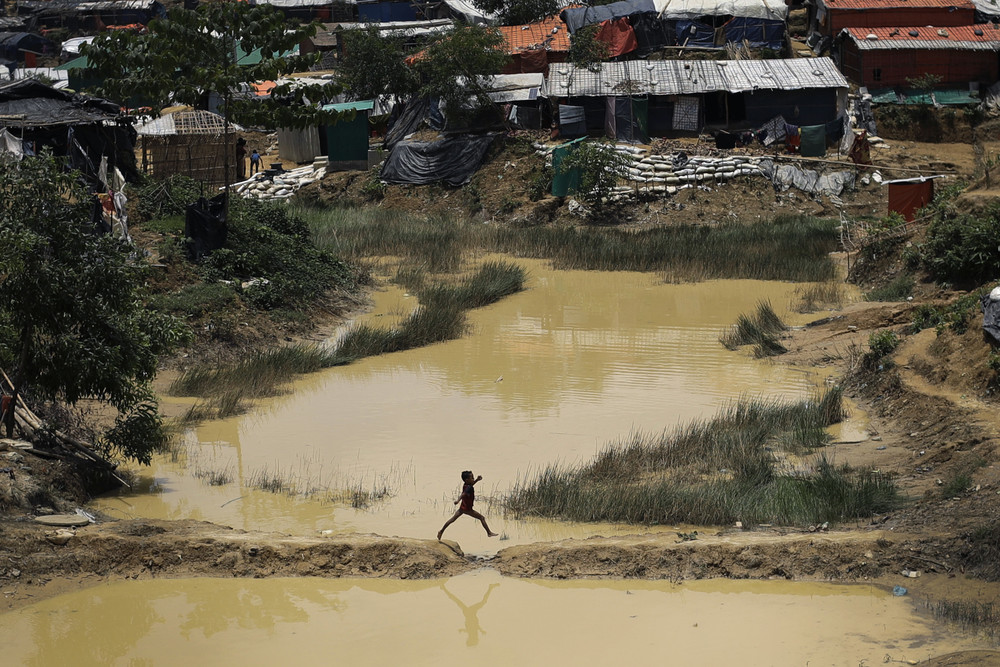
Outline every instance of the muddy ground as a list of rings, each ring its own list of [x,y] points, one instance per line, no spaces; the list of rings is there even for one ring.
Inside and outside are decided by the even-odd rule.
[[[913,303],[855,303],[836,311],[816,313],[816,324],[789,332],[783,342],[790,352],[770,362],[821,370],[835,381],[845,383],[847,396],[870,417],[867,436],[829,446],[833,460],[890,471],[911,501],[902,509],[855,524],[822,529],[724,528],[687,542],[667,535],[600,538],[508,547],[487,561],[468,559],[452,544],[371,535],[306,537],[250,533],[205,523],[143,520],[102,522],[77,528],[65,544],[32,517],[39,513],[71,511],[85,499],[67,464],[0,441],[0,467],[9,467],[16,479],[0,473],[0,496],[10,499],[0,520],[0,587],[7,610],[107,579],[204,576],[447,577],[487,565],[508,576],[570,578],[592,577],[685,580],[715,577],[870,582],[889,587],[903,582],[902,570],[920,570],[921,578],[904,580],[914,594],[932,600],[976,598],[1000,604],[1000,587],[975,577],[995,576],[970,557],[969,534],[997,517],[1000,506],[1000,466],[995,449],[1000,428],[995,375],[984,362],[992,350],[975,324],[963,335],[932,330],[904,336],[888,372],[847,381],[871,332],[887,328],[904,334],[916,303],[946,303],[956,295],[931,284],[918,284]],[[467,189],[389,187],[380,202],[366,202],[361,192],[366,172],[332,174],[303,195],[318,203],[354,203],[426,213],[473,215],[507,224],[579,224],[562,200],[544,196],[533,201],[525,188],[510,188],[509,183],[530,183],[539,171],[540,158],[523,149],[520,154],[495,152]],[[639,225],[713,222],[731,217],[769,217],[782,212],[875,217],[885,214],[886,189],[872,181],[836,202],[795,192],[777,193],[759,181],[747,180],[704,191],[694,190],[628,207],[621,221]],[[944,172],[970,183],[978,178],[983,145],[920,143],[889,138],[872,156],[886,177],[909,177],[900,167]],[[968,468],[973,481],[967,490],[947,498],[939,491],[944,481]],[[941,659],[936,664],[997,664],[996,654]],[[876,284],[899,268],[887,265],[857,277],[863,286]],[[969,201],[989,200],[994,192],[984,183]]]

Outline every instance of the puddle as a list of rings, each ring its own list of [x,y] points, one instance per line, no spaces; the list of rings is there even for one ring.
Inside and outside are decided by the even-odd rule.
[[[125,582],[97,586],[0,615],[6,664],[26,665],[152,665],[156,664],[323,665],[600,665],[631,663],[693,665],[785,666],[881,664],[885,661],[921,660],[953,651],[988,647],[985,643],[915,611],[910,601],[871,587],[788,582],[699,581],[680,585],[651,581],[532,581],[503,578],[493,572],[483,571],[446,580],[208,579]]]
[[[527,291],[470,313],[471,334],[459,340],[370,359],[301,379],[290,394],[272,399],[245,416],[194,427],[185,438],[186,461],[173,462],[162,456],[140,471],[142,480],[134,493],[97,500],[95,507],[117,517],[198,518],[245,529],[307,534],[317,531],[360,532],[431,538],[453,510],[463,468],[484,476],[477,489],[477,505],[506,540],[489,542],[478,523],[462,518],[447,533],[472,554],[493,554],[500,545],[634,531],[638,528],[504,520],[488,501],[549,464],[570,465],[590,459],[604,444],[638,430],[657,432],[716,412],[719,407],[745,394],[794,399],[813,393],[816,381],[807,373],[722,348],[717,339],[721,331],[765,299],[793,325],[815,317],[788,313],[796,284],[758,281],[717,281],[679,285],[663,284],[656,275],[624,272],[553,271],[542,261],[516,260],[530,271]],[[394,287],[376,294],[376,308],[364,320],[385,323],[414,307],[415,299]],[[252,487],[263,476],[278,476],[302,491],[316,491],[308,498],[262,492]],[[367,507],[351,507],[351,499],[386,490],[392,496]],[[228,470],[232,481],[219,487],[208,484],[205,473]]]

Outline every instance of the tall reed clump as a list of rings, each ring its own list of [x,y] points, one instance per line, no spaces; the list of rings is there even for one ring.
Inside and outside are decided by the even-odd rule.
[[[720,341],[727,349],[735,350],[744,345],[753,345],[755,356],[759,357],[772,356],[786,352],[786,348],[779,342],[778,335],[787,330],[786,326],[767,301],[758,302],[756,311],[752,314],[743,314],[739,315],[735,324],[720,336]]]
[[[525,229],[490,227],[478,233],[485,235],[487,247],[496,251],[518,255],[552,259],[555,266],[562,269],[655,271],[664,273],[668,281],[684,281],[727,278],[818,282],[832,279],[837,274],[829,253],[835,250],[838,242],[833,221],[801,216],[780,216],[772,220],[750,223],[735,222],[712,226],[676,226],[637,231],[617,229],[586,229],[536,227]]]
[[[296,208],[296,214],[307,221],[317,246],[345,259],[357,260],[378,256],[397,256],[433,271],[454,271],[459,267],[463,252],[482,250],[550,260],[558,269],[619,270],[662,272],[668,281],[687,281],[728,278],[820,282],[835,278],[835,266],[828,254],[837,248],[836,221],[805,216],[782,216],[758,222],[729,222],[714,226],[677,226],[637,231],[623,229],[550,227],[511,228],[377,209],[341,209],[321,210]]]
[[[403,258],[432,272],[453,272],[460,268],[464,252],[470,247],[470,227],[467,223],[447,217],[416,215],[400,211],[371,208],[357,209],[329,209],[295,208],[296,214],[304,219],[310,227],[312,239],[316,246],[344,259],[356,261],[381,256],[390,256]]]
[[[220,405],[232,405],[243,399],[253,399],[276,395],[281,386],[299,375],[342,364],[349,361],[333,351],[308,345],[293,345],[251,353],[238,363],[223,367],[194,367],[180,375],[170,386],[169,393],[179,396],[215,397]]]
[[[785,451],[808,451],[827,442],[823,428],[842,418],[841,392],[835,389],[810,401],[789,404],[745,398],[725,408],[712,420],[698,421],[658,435],[635,433],[625,440],[608,446],[588,465],[573,470],[552,465],[532,479],[519,482],[503,501],[505,508],[515,516],[540,516],[580,521],[601,521],[655,524],[690,523],[697,524],[760,523],[793,524],[839,521],[883,511],[896,505],[899,499],[893,482],[882,473],[834,466],[823,457],[807,472],[790,472],[782,462]]]

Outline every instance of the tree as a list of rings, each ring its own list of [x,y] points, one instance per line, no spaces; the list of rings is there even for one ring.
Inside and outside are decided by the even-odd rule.
[[[105,81],[95,92],[111,99],[160,108],[173,104],[185,104],[204,108],[210,92],[218,93],[223,99],[222,111],[226,125],[225,179],[228,184],[230,171],[229,122],[275,127],[302,127],[336,121],[337,113],[323,112],[317,103],[336,92],[335,84],[313,85],[282,84],[273,90],[270,99],[260,100],[239,96],[237,92],[257,82],[276,80],[290,73],[308,70],[319,58],[319,53],[297,56],[288,54],[304,39],[315,34],[316,23],[291,29],[280,12],[271,6],[227,1],[200,4],[196,11],[178,7],[171,10],[166,19],[150,21],[147,32],[141,34],[130,31],[106,31],[80,50]],[[247,56],[260,55],[259,63]]]
[[[414,95],[439,99],[451,115],[462,115],[491,103],[487,93],[493,76],[500,72],[510,58],[504,49],[505,39],[497,30],[478,26],[462,26],[439,35],[412,49],[405,49],[406,35],[382,36],[376,27],[351,31],[346,39],[344,57],[340,70],[340,81],[355,99],[395,96],[403,101]]]
[[[477,109],[492,103],[488,96],[489,84],[510,59],[504,48],[506,40],[496,29],[472,25],[459,27],[433,41],[415,60],[413,64],[421,82],[419,93],[423,96],[440,99],[449,114],[458,115],[468,112],[470,103]]]
[[[97,444],[104,453],[146,463],[164,436],[151,384],[159,356],[181,341],[183,328],[179,322],[145,308],[137,294],[144,281],[145,265],[130,255],[134,249],[122,240],[96,234],[90,216],[90,200],[74,175],[65,171],[62,164],[49,155],[20,161],[0,160],[0,265],[0,355],[0,365],[11,368],[14,401],[26,393],[41,400],[60,400],[72,405],[87,397],[110,405],[116,412],[115,424],[102,435]],[[8,412],[8,434],[12,428],[13,414]]]
[[[542,20],[559,12],[560,6],[555,0],[473,0],[473,4],[485,14],[496,15],[497,19],[501,25],[518,25],[530,23]]]
[[[597,39],[597,34],[600,28],[600,24],[591,24],[580,28],[572,35],[568,57],[569,61],[578,67],[587,69],[594,72],[600,72],[602,62],[607,59],[609,51],[608,44]]]
[[[338,73],[340,81],[348,95],[355,100],[386,99],[393,96],[404,100],[419,91],[420,83],[417,72],[404,63],[408,53],[406,46],[408,38],[407,33],[397,32],[383,34],[376,24],[364,28],[346,31],[344,35],[344,53]]]

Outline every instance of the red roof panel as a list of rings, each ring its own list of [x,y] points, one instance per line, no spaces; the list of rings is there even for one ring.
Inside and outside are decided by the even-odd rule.
[[[974,10],[976,6],[969,0],[822,0],[828,9],[835,10],[839,9],[848,10],[905,8],[958,8],[970,10]]]
[[[843,29],[856,40],[862,42],[868,39],[868,35],[874,35],[879,39],[874,41],[917,42],[938,41],[987,43],[1000,42],[1000,27],[993,24],[978,24],[970,26],[956,26],[940,28],[934,27],[852,27]],[[911,31],[916,32],[917,36],[911,35]]]

